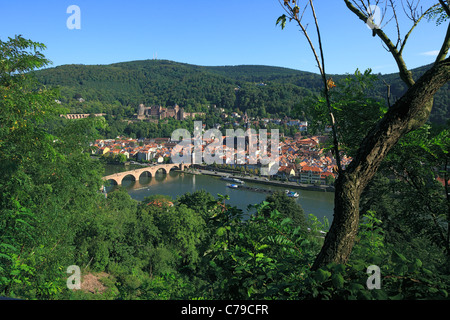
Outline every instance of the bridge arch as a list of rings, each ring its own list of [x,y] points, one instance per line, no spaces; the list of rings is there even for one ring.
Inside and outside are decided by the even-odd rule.
[[[111,186],[115,186],[119,185],[119,183],[117,179],[116,178],[112,178],[112,177],[108,179],[105,179],[106,183],[112,184],[111,185]]]
[[[169,173],[168,172],[166,168],[164,167],[160,167],[155,170],[155,174],[158,172],[163,172],[165,174]]]
[[[152,177],[154,176],[154,172],[151,171],[153,170],[144,170],[142,171],[137,174],[138,176],[138,180],[143,177]]]
[[[159,169],[163,170],[166,175],[172,170],[185,170],[183,169],[190,166],[190,164],[163,164],[159,165],[150,166],[139,169],[132,170],[124,172],[118,173],[103,177],[103,180],[112,180],[115,184],[120,185],[122,184],[123,180],[129,176],[132,176],[133,181],[139,181],[140,177],[145,173],[153,178]]]
[[[170,165],[168,169],[169,171],[169,172],[173,170],[180,170],[180,166],[179,165],[175,165],[175,164],[171,166]]]
[[[139,178],[138,176],[136,179],[136,175],[134,173],[130,172],[126,174],[122,177],[120,185],[121,183],[122,185],[124,180],[130,180],[127,178],[131,177],[132,178],[131,180],[136,182]]]

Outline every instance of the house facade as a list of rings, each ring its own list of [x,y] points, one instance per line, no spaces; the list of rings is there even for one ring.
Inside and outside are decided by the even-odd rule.
[[[300,171],[299,174],[300,181],[301,183],[310,184],[321,184],[321,176],[322,170],[318,167],[307,166],[303,166]]]

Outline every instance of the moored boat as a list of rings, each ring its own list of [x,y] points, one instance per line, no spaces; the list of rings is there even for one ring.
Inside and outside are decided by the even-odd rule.
[[[244,184],[244,181],[240,180],[241,179],[234,178],[227,176],[223,177],[222,176],[221,180],[230,181],[235,183]]]
[[[286,190],[286,193],[288,197],[292,197],[297,198],[299,197],[299,194],[297,192]]]

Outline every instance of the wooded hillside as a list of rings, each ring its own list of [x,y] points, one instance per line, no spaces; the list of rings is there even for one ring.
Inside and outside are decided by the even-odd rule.
[[[189,111],[204,111],[212,105],[229,110],[247,111],[249,115],[262,117],[271,116],[298,116],[292,112],[297,107],[305,103],[305,99],[321,90],[321,80],[318,74],[280,67],[255,65],[223,66],[210,67],[185,64],[166,60],[142,60],[103,65],[64,65],[35,72],[39,81],[45,85],[60,87],[62,103],[73,112],[109,112],[113,109],[123,107],[135,108],[141,103],[148,105],[157,104],[165,106],[179,105]],[[377,98],[386,99],[387,93],[387,85],[390,85],[391,103],[403,94],[406,88],[397,74],[378,75],[379,80],[374,89],[367,94]],[[435,97],[435,103],[430,120],[435,123],[444,123],[450,116],[450,95],[449,86],[445,85]],[[430,67],[424,66],[413,70],[413,74],[416,79]],[[336,83],[349,75],[331,75]],[[85,102],[79,103],[78,98],[83,98]]]

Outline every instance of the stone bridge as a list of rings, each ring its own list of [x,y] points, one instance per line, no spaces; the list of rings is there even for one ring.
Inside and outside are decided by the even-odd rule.
[[[117,185],[121,185],[124,178],[128,176],[133,177],[135,181],[139,181],[140,176],[144,173],[146,173],[151,176],[154,177],[157,171],[161,170],[167,173],[174,169],[183,171],[185,167],[190,167],[190,164],[175,164],[171,163],[173,164],[152,165],[144,167],[139,169],[131,170],[110,175],[101,178],[105,181],[110,181],[110,180],[114,181]]]

